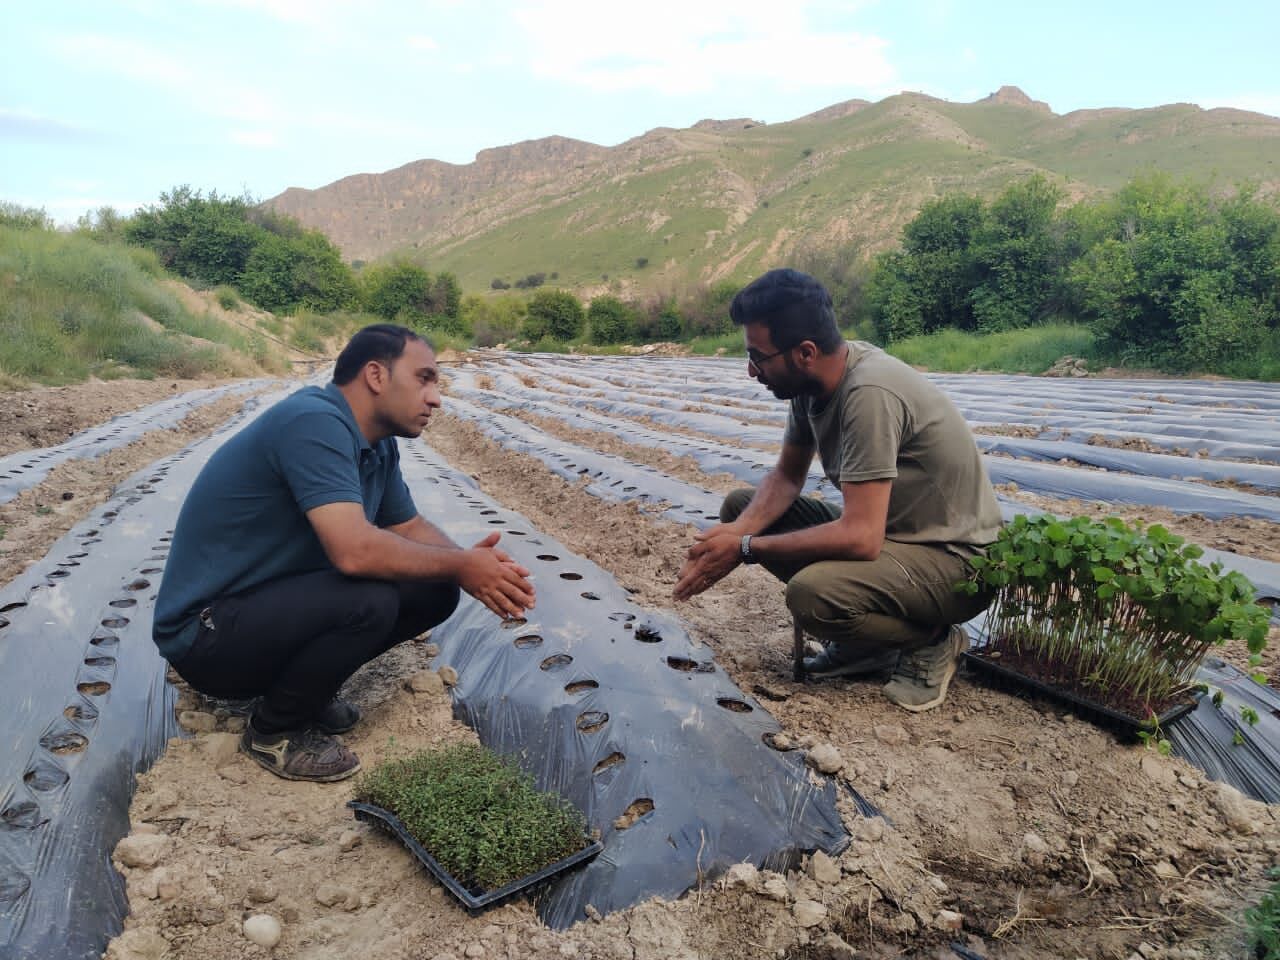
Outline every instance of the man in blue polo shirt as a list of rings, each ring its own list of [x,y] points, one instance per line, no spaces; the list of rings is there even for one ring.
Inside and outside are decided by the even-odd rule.
[[[214,697],[259,698],[243,736],[241,749],[266,769],[291,780],[335,781],[357,772],[360,761],[334,735],[351,729],[360,718],[358,708],[335,697],[343,682],[366,662],[451,616],[463,590],[503,617],[520,617],[535,601],[527,571],[497,547],[498,533],[464,550],[418,513],[401,474],[395,437],[418,437],[441,402],[436,360],[431,346],[407,328],[379,323],[359,331],[338,357],[330,385],[301,389],[267,411],[223,445],[200,472],[181,509],[157,603],[153,635],[161,653],[193,688]]]

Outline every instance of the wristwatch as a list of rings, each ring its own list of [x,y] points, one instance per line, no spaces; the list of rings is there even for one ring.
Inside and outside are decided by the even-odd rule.
[[[752,552],[751,545],[752,535],[749,534],[742,537],[740,543],[740,559],[745,564],[755,564],[759,562],[759,558],[756,554]]]

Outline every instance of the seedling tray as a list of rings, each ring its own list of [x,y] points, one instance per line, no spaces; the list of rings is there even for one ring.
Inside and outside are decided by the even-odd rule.
[[[589,841],[584,836],[585,847],[572,855],[549,865],[534,873],[490,891],[474,894],[465,887],[434,858],[409,832],[401,820],[388,810],[373,804],[352,800],[346,805],[354,811],[356,819],[373,823],[396,836],[433,876],[473,913],[483,909],[589,860],[602,851],[604,845],[599,841]]]
[[[1151,728],[1147,722],[1068,691],[1052,686],[984,657],[979,653],[968,651],[962,655],[975,674],[993,687],[1022,695],[1031,693],[1072,708],[1081,718],[1130,740],[1137,740],[1140,731]],[[1157,720],[1160,727],[1166,727],[1195,709],[1195,700],[1173,706],[1158,716]]]

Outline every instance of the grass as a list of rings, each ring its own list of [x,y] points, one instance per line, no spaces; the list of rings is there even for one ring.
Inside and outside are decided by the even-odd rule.
[[[356,781],[355,798],[381,807],[397,815],[412,835],[459,881],[474,893],[492,890],[529,875],[585,847],[586,825],[582,814],[561,798],[535,790],[532,778],[513,763],[480,746],[462,744],[384,762]]]
[[[937,372],[963,372],[984,371],[1014,373],[1041,374],[1065,355],[1088,359],[1092,368],[1097,369],[1098,358],[1093,335],[1086,327],[1069,324],[1047,324],[1039,326],[992,334],[977,334],[951,330],[910,338],[890,344],[887,351],[905,362]]]
[[[15,382],[69,383],[92,377],[182,377],[242,375],[274,362],[263,341],[247,331],[185,308],[174,294],[159,285],[164,272],[149,252],[50,231],[0,227],[0,381]]]

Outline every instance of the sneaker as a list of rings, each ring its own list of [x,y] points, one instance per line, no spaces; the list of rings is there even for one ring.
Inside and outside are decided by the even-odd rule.
[[[348,732],[355,727],[362,717],[360,709],[352,703],[336,698],[318,712],[311,722],[314,728],[324,734],[340,734]]]
[[[897,666],[900,655],[898,650],[879,651],[871,654],[857,654],[846,644],[831,643],[814,656],[804,658],[803,663],[806,675],[818,678],[865,675],[880,673],[893,669]]]
[[[250,722],[241,737],[241,750],[257,763],[274,774],[286,779],[320,782],[331,782],[345,779],[360,771],[360,763],[356,756],[337,739],[313,729],[286,731],[274,734],[257,733]]]
[[[949,685],[957,670],[957,662],[962,652],[968,648],[968,637],[960,626],[951,626],[942,639],[926,646],[902,655],[892,678],[884,687],[885,696],[893,703],[909,711],[922,712],[939,706],[945,699]]]

